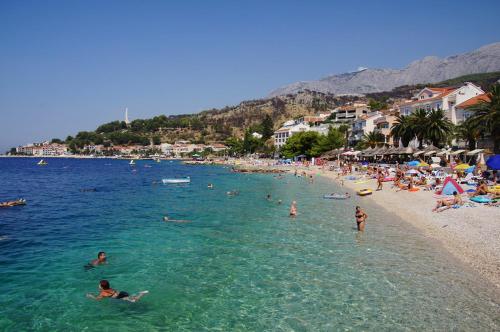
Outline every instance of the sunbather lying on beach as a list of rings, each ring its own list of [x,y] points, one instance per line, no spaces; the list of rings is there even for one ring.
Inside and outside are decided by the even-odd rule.
[[[432,211],[435,212],[441,212],[445,210],[449,209],[455,206],[459,206],[463,205],[463,202],[461,197],[455,190],[453,193],[453,199],[446,199],[438,200],[436,206]]]
[[[488,187],[485,182],[486,181],[480,181],[478,187],[477,185],[476,191],[471,194],[470,196],[472,197],[480,195],[487,195],[488,193]]]
[[[141,291],[136,295],[130,296],[127,292],[123,291],[118,291],[112,288],[107,280],[101,280],[99,284],[99,288],[100,292],[97,296],[91,293],[87,293],[87,297],[96,300],[100,300],[104,298],[112,298],[119,299],[131,302],[135,302],[139,300],[139,299],[150,291]]]

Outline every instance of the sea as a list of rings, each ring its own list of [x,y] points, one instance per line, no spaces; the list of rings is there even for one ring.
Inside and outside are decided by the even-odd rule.
[[[27,205],[0,209],[0,331],[396,331],[427,331],[431,330],[500,331],[500,300],[498,290],[436,243],[391,213],[375,205],[367,198],[355,197],[345,200],[323,200],[323,194],[348,190],[318,175],[312,183],[294,175],[244,174],[231,172],[230,168],[218,166],[187,166],[178,161],[141,160],[131,167],[127,160],[101,159],[48,159],[48,166],[38,166],[33,158],[0,158],[0,201],[25,198]],[[112,288],[132,294],[145,290],[150,292],[136,303],[113,299],[91,300],[85,294],[98,292],[98,284],[101,279],[109,280]],[[369,216],[364,234],[357,233],[354,217],[355,205],[361,205]],[[108,257],[108,264],[89,269],[84,266],[104,250]],[[164,185],[161,178],[188,177],[192,180],[189,184]],[[291,200],[296,200],[299,214],[295,219],[288,216]],[[187,222],[163,222],[163,216]],[[227,195],[228,191],[237,191],[238,195]]]

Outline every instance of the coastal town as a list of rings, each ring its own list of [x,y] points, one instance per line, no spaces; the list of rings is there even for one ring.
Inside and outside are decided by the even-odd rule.
[[[464,125],[474,112],[469,109],[490,101],[490,95],[474,83],[466,82],[456,87],[426,87],[415,93],[412,99],[389,99],[382,105],[374,105],[365,97],[353,102],[348,102],[338,107],[314,114],[302,116],[284,121],[274,132],[271,139],[272,149],[266,154],[275,158],[283,157],[282,150],[291,136],[310,131],[326,137],[332,128],[344,130],[346,139],[343,145],[347,152],[368,146],[361,144],[367,137],[373,140],[366,143],[371,147],[379,146],[392,147],[418,147],[420,142],[416,134],[405,144],[401,137],[397,137],[394,128],[403,117],[407,118],[421,110],[428,112],[442,110],[442,119],[453,126],[459,128]],[[68,145],[59,140],[21,145],[12,149],[7,155],[43,157],[113,157],[136,158],[153,156],[157,157],[172,158],[207,157],[236,156],[256,152],[249,150],[236,153],[224,142],[216,142],[205,144],[184,140],[179,140],[168,142],[156,142],[149,140],[150,144],[113,144],[108,142],[103,144],[86,144],[73,152]],[[493,149],[493,136],[476,135],[477,139],[472,143],[465,137],[456,136],[447,142],[440,142],[443,148],[447,144],[447,149],[456,151],[474,145],[474,149]],[[263,134],[256,131],[250,133],[254,140],[262,139]],[[125,130],[130,123],[126,109],[125,118]]]

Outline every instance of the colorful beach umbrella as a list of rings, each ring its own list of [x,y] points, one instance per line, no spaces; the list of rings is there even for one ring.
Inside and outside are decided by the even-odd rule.
[[[416,166],[421,167],[429,167],[429,164],[428,164],[424,162],[421,162]]]
[[[419,166],[417,165],[421,162],[417,160],[413,160],[415,161],[411,161],[407,163],[407,165],[412,167],[415,166]]]
[[[500,155],[498,154],[490,157],[486,162],[487,166],[493,170],[500,170]]]
[[[458,165],[453,169],[458,170],[465,170],[471,167],[469,164],[460,164]]]

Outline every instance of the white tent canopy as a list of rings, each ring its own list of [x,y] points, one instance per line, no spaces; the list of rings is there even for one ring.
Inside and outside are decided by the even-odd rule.
[[[466,155],[470,156],[475,155],[484,151],[484,149],[475,149],[475,150],[468,152]]]
[[[464,150],[457,150],[449,154],[452,155],[458,155],[466,151]]]

